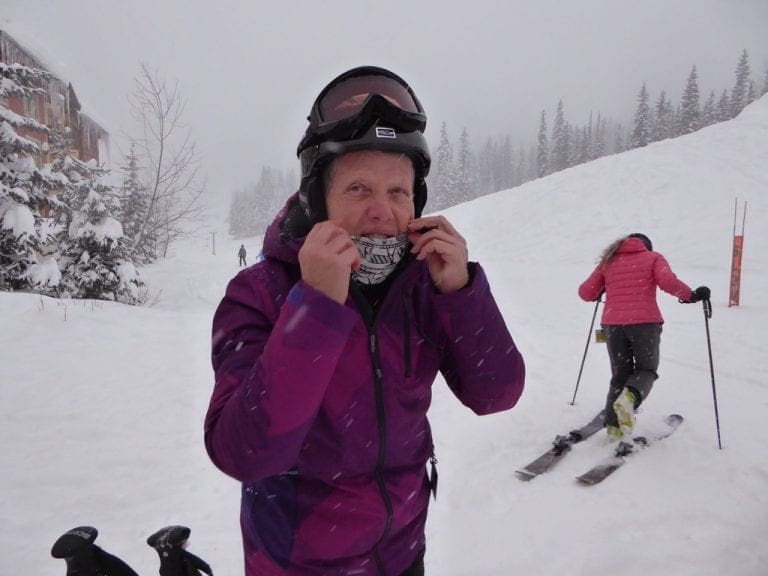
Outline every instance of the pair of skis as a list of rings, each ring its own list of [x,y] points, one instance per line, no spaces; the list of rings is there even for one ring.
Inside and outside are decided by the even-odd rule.
[[[634,438],[629,442],[625,441],[619,442],[614,451],[613,455],[594,466],[576,479],[583,484],[592,485],[599,483],[623,466],[627,457],[646,447],[671,435],[683,421],[683,417],[678,414],[671,414],[664,418],[664,428],[651,436],[639,436]],[[567,436],[557,436],[553,443],[553,447],[536,459],[516,472],[521,480],[528,481],[551,469],[570,451],[573,445],[583,441],[604,428],[604,411],[600,411],[591,421],[581,428],[570,432]]]

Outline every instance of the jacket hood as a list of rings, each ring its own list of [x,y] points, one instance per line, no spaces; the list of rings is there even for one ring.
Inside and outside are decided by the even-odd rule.
[[[618,252],[622,254],[629,253],[643,252],[648,251],[648,249],[640,238],[632,237],[626,239],[621,245]]]
[[[264,257],[279,260],[291,264],[298,265],[298,252],[305,240],[306,232],[299,235],[295,233],[296,229],[306,225],[304,213],[299,202],[298,191],[290,196],[267,229],[264,238],[262,250]]]

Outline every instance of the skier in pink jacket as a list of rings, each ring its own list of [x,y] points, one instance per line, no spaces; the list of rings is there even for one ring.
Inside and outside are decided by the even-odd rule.
[[[617,439],[631,435],[635,420],[634,415],[636,409],[647,398],[657,376],[663,319],[656,301],[657,287],[674,296],[682,303],[691,303],[709,299],[710,289],[702,286],[694,290],[677,278],[663,255],[653,251],[650,239],[645,234],[635,233],[616,240],[605,249],[595,269],[579,288],[579,296],[586,301],[596,301],[605,293],[606,298],[601,323],[605,335],[612,373],[605,409],[605,418],[608,435]]]

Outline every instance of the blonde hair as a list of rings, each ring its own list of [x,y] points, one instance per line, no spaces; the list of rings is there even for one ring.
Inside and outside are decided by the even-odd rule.
[[[602,269],[605,269],[616,255],[620,246],[621,246],[623,242],[629,238],[629,236],[624,236],[615,240],[604,249],[598,261]]]

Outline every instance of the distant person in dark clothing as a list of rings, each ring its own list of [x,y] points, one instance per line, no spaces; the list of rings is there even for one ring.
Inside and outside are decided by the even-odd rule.
[[[242,266],[246,266],[246,257],[247,253],[245,247],[241,243],[241,245],[238,252],[239,260],[239,265]]]

